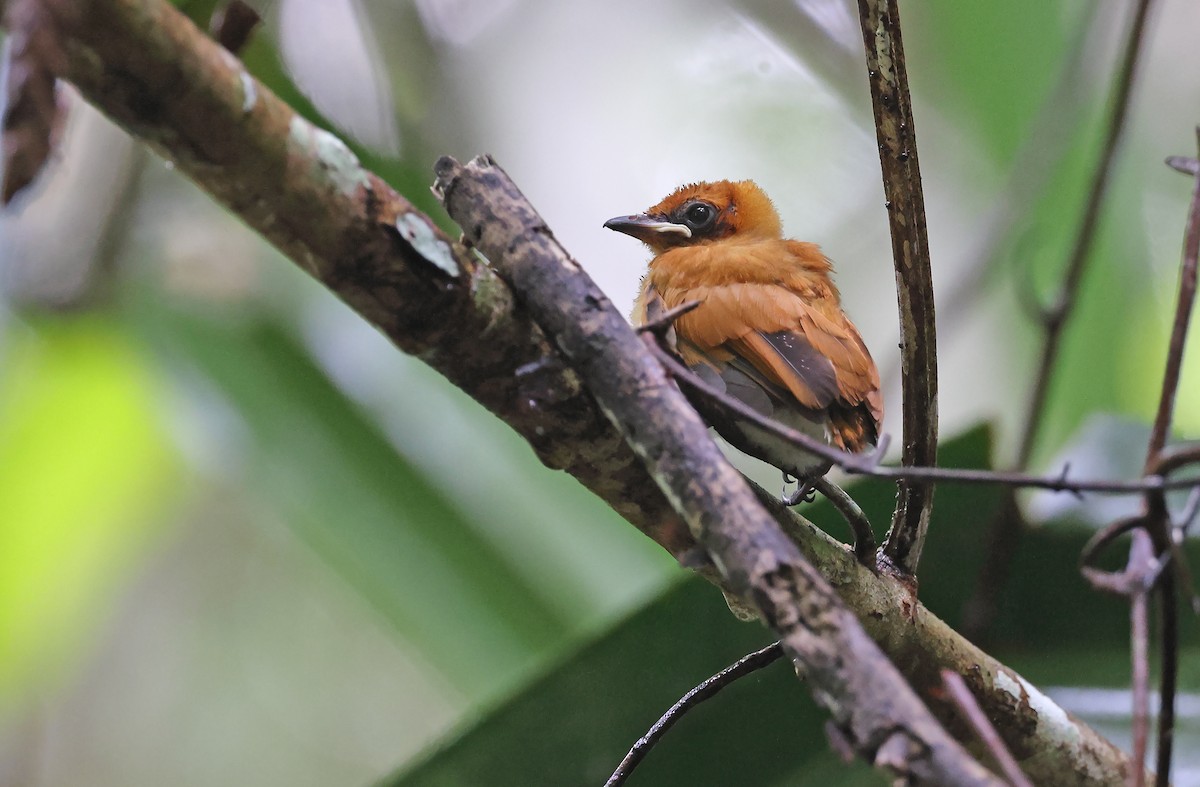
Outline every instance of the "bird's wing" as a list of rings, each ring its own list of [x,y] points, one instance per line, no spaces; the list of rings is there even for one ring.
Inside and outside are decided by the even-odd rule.
[[[864,404],[877,424],[882,418],[878,371],[855,327],[841,314],[832,319],[785,288],[768,284],[743,283],[707,288],[692,288],[686,298],[703,301],[704,306],[682,317],[676,322],[681,338],[708,350],[727,348],[745,360],[770,383],[788,390],[801,405],[818,411],[836,405],[853,408]]]
[[[750,360],[765,363],[801,402],[806,403],[801,394],[812,392],[829,419],[829,432],[834,442],[846,450],[861,451],[876,443],[882,426],[883,411],[878,372],[855,328],[845,320],[844,336],[826,332],[805,319],[799,331],[756,332],[747,338],[746,344],[752,347]]]
[[[709,384],[751,405],[768,416],[773,413],[773,402],[784,402],[790,395],[786,388],[767,380],[757,369],[724,347],[702,347],[678,335],[673,325],[665,334],[666,343],[677,352],[689,368]],[[641,326],[658,319],[668,310],[663,298],[652,285],[648,277],[643,280],[630,320],[636,326]]]

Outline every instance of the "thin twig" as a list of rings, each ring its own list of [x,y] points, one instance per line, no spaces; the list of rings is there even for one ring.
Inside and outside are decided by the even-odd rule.
[[[635,329],[640,333],[651,333],[657,335],[664,335],[670,328],[676,319],[700,306],[702,302],[694,299],[664,312],[656,318],[648,321]]]
[[[1191,575],[1181,545],[1173,531],[1163,490],[1147,490],[1142,515],[1113,523],[1090,540],[1082,554],[1084,575],[1095,588],[1122,593],[1130,598],[1133,704],[1133,761],[1145,761],[1149,722],[1149,596],[1156,588],[1160,596],[1160,697],[1156,761],[1156,786],[1165,787],[1170,781],[1178,671],[1178,596],[1181,588],[1186,589],[1193,610],[1197,606],[1196,594],[1191,586]],[[1200,171],[1196,172],[1185,235],[1178,296],[1156,416],[1147,447],[1144,476],[1162,478],[1164,474],[1200,457],[1200,450],[1195,445],[1167,450],[1166,445],[1172,421],[1188,329],[1195,298],[1198,258],[1200,254]],[[1102,572],[1087,565],[1098,550],[1127,530],[1133,530],[1133,540],[1125,570],[1116,573]],[[1144,775],[1136,771],[1130,774],[1130,784],[1137,787],[1144,785]],[[1165,564],[1172,563],[1171,571],[1163,571]],[[1196,131],[1200,147],[1200,128]]]
[[[1200,159],[1182,156],[1171,156],[1164,161],[1169,167],[1183,174],[1195,176],[1200,174]]]
[[[723,689],[739,679],[770,665],[784,655],[780,643],[776,642],[746,656],[707,679],[689,691],[667,710],[631,748],[606,783],[604,787],[618,787],[624,784],[634,770],[673,725],[685,714],[700,703],[711,698]]]
[[[1172,522],[1172,552],[1176,559],[1174,567],[1178,577],[1180,591],[1185,595],[1188,607],[1194,615],[1200,615],[1200,594],[1197,590],[1189,563],[1183,550],[1183,546],[1191,525],[1200,509],[1200,486],[1191,492],[1178,518]]]
[[[1184,467],[1195,464],[1200,463],[1200,442],[1191,442],[1164,448],[1149,475],[1164,478]],[[1164,506],[1165,501],[1161,501]]]
[[[854,552],[860,563],[874,571],[876,564],[876,540],[869,520],[859,506],[845,491],[824,476],[811,480],[814,489],[822,494],[844,518],[854,534]]]
[[[1166,444],[1174,411],[1187,336],[1196,295],[1198,259],[1200,255],[1200,170],[1194,176],[1193,192],[1186,227],[1179,282],[1179,289],[1159,404],[1150,439],[1147,446],[1146,471],[1150,472],[1158,461]],[[1200,146],[1200,127],[1197,127],[1197,139]]]
[[[1164,494],[1147,492],[1146,505],[1149,536],[1156,551],[1169,551],[1174,557],[1175,570],[1166,574],[1159,584],[1160,604],[1160,695],[1156,765],[1156,784],[1163,787],[1168,784],[1172,759],[1179,651],[1178,634],[1178,597],[1181,581],[1191,582],[1182,548],[1174,539]],[[1158,408],[1146,455],[1146,473],[1155,472],[1164,462],[1164,451],[1171,427],[1186,341],[1196,295],[1198,259],[1200,255],[1200,172],[1194,176],[1193,192],[1186,226],[1178,295]],[[1194,607],[1196,595],[1188,585],[1184,585]],[[1197,128],[1197,142],[1200,149],[1200,128]],[[1131,552],[1130,563],[1135,559]]]
[[[1128,517],[1115,521],[1093,534],[1085,544],[1080,555],[1080,568],[1085,571],[1102,549],[1119,537],[1143,526],[1144,515]]]
[[[1148,524],[1150,515],[1144,514],[1116,521],[1088,541],[1081,558],[1083,576],[1094,589],[1127,597],[1130,601],[1131,676],[1132,690],[1132,743],[1131,762],[1139,764],[1145,763],[1149,726],[1149,609],[1151,596],[1156,586],[1161,590],[1173,585],[1175,574],[1165,570],[1172,559],[1172,551],[1166,550],[1157,555]],[[1103,571],[1088,565],[1099,550],[1126,532],[1132,532],[1132,540],[1127,564],[1123,570],[1115,572]],[[1163,635],[1164,646],[1177,649],[1176,616],[1171,614],[1163,619],[1170,632]],[[1159,691],[1174,694],[1174,663],[1164,659],[1163,666],[1173,674],[1163,674]],[[1143,787],[1145,783],[1145,766],[1132,768],[1126,776],[1129,787]],[[1159,772],[1156,783],[1165,785],[1168,778]],[[1165,767],[1169,771],[1169,748]],[[1163,752],[1160,738],[1159,753]],[[1173,716],[1173,705],[1168,712]],[[1160,735],[1163,728],[1160,720]]]
[[[1193,521],[1200,512],[1200,486],[1191,492],[1179,516],[1176,521],[1175,526],[1178,530],[1177,541],[1181,540],[1186,537]]]
[[[1200,256],[1200,172],[1194,178],[1193,194],[1186,227],[1178,296],[1175,310],[1159,404],[1146,452],[1146,472],[1151,471],[1167,441],[1173,416],[1187,336],[1195,299],[1197,283],[1197,261]],[[1198,143],[1200,143],[1200,128],[1197,128]]]
[[[1009,486],[1044,489],[1075,494],[1088,493],[1122,495],[1200,487],[1200,477],[1178,479],[1155,475],[1134,481],[1098,480],[1073,480],[1064,473],[1053,476],[1038,476],[1020,473],[933,467],[902,467],[876,466],[871,455],[848,453],[771,419],[710,385],[693,373],[673,356],[651,339],[646,343],[658,360],[681,385],[743,418],[808,452],[833,463],[849,474],[891,480],[896,480]],[[1172,469],[1200,462],[1200,455]]]
[[[922,183],[917,152],[914,117],[908,83],[897,0],[859,0],[858,8],[865,49],[892,246],[902,338],[901,353],[903,443],[901,463],[906,466],[932,466],[936,464],[938,427],[936,334],[934,297]],[[897,505],[883,551],[890,561],[904,572],[915,574],[925,539],[933,497],[933,486],[906,479],[901,483]]]
[[[1027,776],[1023,773],[1002,739],[980,706],[961,675],[951,670],[941,670],[944,687],[964,718],[973,728],[999,766],[1004,777],[1015,787],[1033,787]]]
[[[1132,690],[1132,726],[1133,730],[1132,758],[1135,763],[1144,763],[1146,758],[1149,721],[1149,612],[1150,589],[1143,587],[1135,590],[1131,597],[1130,629]],[[1139,532],[1140,538],[1135,536],[1129,558],[1131,566],[1135,561],[1144,562],[1152,558],[1152,548],[1150,538]],[[1138,767],[1131,770],[1130,781],[1132,787],[1144,787],[1145,769]]]
[[[1178,574],[1174,571],[1165,571],[1159,581],[1158,588],[1160,599],[1160,623],[1159,710],[1156,761],[1156,787],[1169,787],[1173,752],[1176,698],[1178,687],[1179,628],[1178,601]]]

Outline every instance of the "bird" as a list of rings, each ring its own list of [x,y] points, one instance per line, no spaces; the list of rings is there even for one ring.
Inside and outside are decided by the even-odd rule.
[[[683,185],[643,213],[610,218],[603,226],[642,241],[653,254],[635,302],[631,321],[637,326],[660,320],[665,313],[694,301],[700,305],[675,319],[665,337],[685,365],[704,381],[768,417],[848,452],[867,452],[877,443],[882,432],[883,406],[878,369],[857,329],[843,310],[831,263],[817,244],[784,238],[779,214],[768,196],[755,182],[721,180]],[[818,479],[828,472],[831,463],[718,406],[704,406],[700,413],[717,432],[738,450],[771,464],[796,480]],[[792,505],[811,488],[802,486],[803,493],[786,500]]]

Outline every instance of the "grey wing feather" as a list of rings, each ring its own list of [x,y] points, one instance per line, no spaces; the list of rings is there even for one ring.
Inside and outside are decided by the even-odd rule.
[[[758,332],[759,334],[797,374],[811,390],[823,408],[841,398],[836,370],[832,362],[816,350],[802,334],[785,330],[771,333]]]

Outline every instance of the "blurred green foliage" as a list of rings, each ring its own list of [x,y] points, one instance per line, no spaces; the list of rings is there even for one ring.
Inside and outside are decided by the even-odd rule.
[[[187,357],[238,413],[250,430],[252,484],[277,505],[299,534],[383,613],[401,635],[427,656],[453,683],[472,695],[511,681],[541,651],[561,639],[570,626],[564,615],[525,581],[518,566],[511,565],[436,488],[396,451],[377,425],[337,389],[304,348],[281,327],[257,314],[225,315],[159,310],[147,304],[136,313],[148,337],[172,357]]]
[[[922,92],[940,105],[952,107],[970,129],[971,136],[986,145],[997,161],[1011,161],[1019,150],[1044,98],[1051,88],[1075,32],[1072,25],[1061,24],[1064,8],[1060,3],[1020,3],[1020,9],[989,4],[945,3],[919,5],[905,11],[906,31],[920,29],[920,35],[939,56],[926,60],[914,60],[910,65],[910,82],[922,85]]]
[[[9,333],[5,365],[6,385],[0,389],[0,708],[11,708],[61,679],[64,669],[76,666],[90,639],[103,624],[125,575],[139,566],[160,529],[163,511],[178,484],[178,464],[156,411],[157,386],[152,372],[120,326],[98,315],[65,322],[46,320]]]

